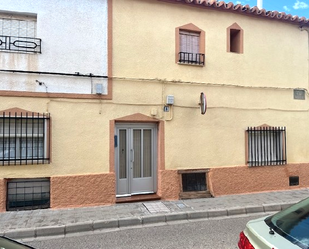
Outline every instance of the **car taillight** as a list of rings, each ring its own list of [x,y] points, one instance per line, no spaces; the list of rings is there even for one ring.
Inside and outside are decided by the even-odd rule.
[[[250,243],[248,239],[242,231],[239,236],[240,238],[239,237],[238,247],[241,249],[254,249],[254,248],[251,243]]]

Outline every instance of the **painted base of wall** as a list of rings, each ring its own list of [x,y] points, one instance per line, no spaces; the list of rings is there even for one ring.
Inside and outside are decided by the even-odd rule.
[[[213,168],[209,170],[207,182],[208,182],[208,189],[214,197],[223,195],[242,194],[270,191],[287,190],[292,189],[309,188],[309,162],[302,164],[291,164],[279,166],[266,166],[256,167],[240,166]],[[115,188],[116,184],[114,172],[105,174],[78,175],[74,176],[55,176],[50,178],[51,209],[106,205],[113,205],[116,201]],[[160,170],[158,173],[158,190],[157,194],[164,200],[175,200],[179,199],[181,175],[175,170]],[[6,179],[0,179],[0,212],[6,212]],[[295,186],[289,186],[289,176],[299,176],[299,185]]]
[[[95,174],[87,175],[67,176],[63,176],[51,177],[50,181],[51,183],[51,188],[50,192],[51,196],[51,208],[58,208],[81,207],[90,206],[107,205],[114,204],[116,199],[115,194],[115,173],[109,173],[107,174]]]
[[[217,196],[237,194],[243,194],[259,192],[272,191],[306,188],[309,188],[309,166],[308,162],[303,164],[292,164],[277,166],[268,166],[250,167],[246,166],[224,167],[210,169],[209,176],[209,188],[213,196]],[[289,186],[289,176],[299,176],[299,185],[295,186]]]
[[[6,210],[6,180],[4,179],[0,179],[0,212],[5,212]]]
[[[180,177],[177,170],[160,170],[158,174],[158,195],[164,200],[175,200],[179,199],[180,187]]]

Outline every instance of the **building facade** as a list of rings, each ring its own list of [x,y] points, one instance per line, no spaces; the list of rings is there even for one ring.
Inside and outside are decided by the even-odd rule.
[[[42,1],[24,1],[14,0],[1,4],[0,17],[0,51],[1,127],[0,156],[1,160],[0,175],[0,211],[50,207],[54,208],[86,205],[107,204],[114,202],[115,196],[112,190],[104,192],[99,189],[114,180],[109,171],[108,132],[101,129],[101,122],[108,124],[104,116],[103,102],[112,99],[112,85],[108,79],[108,20],[108,1]],[[102,181],[102,175],[107,176]],[[97,188],[99,182],[101,187]]]
[[[309,141],[307,128],[309,107],[307,92],[309,84],[308,47],[308,20],[240,5],[215,1],[135,0],[59,1],[55,4],[29,0],[25,1],[13,0],[1,9],[0,18],[3,27],[1,35],[0,94],[1,98],[0,155],[0,211],[36,208],[58,208],[113,204],[120,201],[148,198],[175,199],[291,189],[309,187]]]

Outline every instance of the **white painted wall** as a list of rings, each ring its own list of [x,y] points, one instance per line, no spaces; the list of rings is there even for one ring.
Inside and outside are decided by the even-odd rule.
[[[13,14],[30,13],[37,16],[37,37],[42,39],[42,54],[22,53],[16,53],[0,51],[0,69],[11,70],[21,70],[54,72],[74,74],[78,72],[81,74],[107,75],[107,0],[55,0],[51,1],[41,0],[12,0],[8,1],[2,1],[0,7],[0,12],[8,12]],[[35,75],[20,75],[16,77],[16,74],[0,73],[0,90],[26,91],[45,92],[46,88],[35,81],[38,80],[45,83],[49,92],[66,93],[78,93],[89,94],[93,93],[94,83],[90,78]],[[107,94],[107,79],[94,79],[95,83],[102,83]]]

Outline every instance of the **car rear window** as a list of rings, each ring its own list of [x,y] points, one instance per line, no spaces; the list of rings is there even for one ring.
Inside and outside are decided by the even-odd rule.
[[[308,198],[292,206],[265,219],[266,224],[276,232],[298,246],[305,249],[309,249],[309,198]]]

